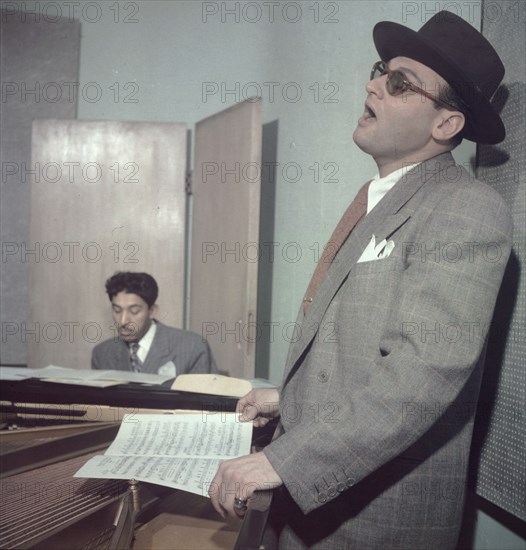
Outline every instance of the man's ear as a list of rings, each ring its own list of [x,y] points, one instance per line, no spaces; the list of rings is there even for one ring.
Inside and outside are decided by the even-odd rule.
[[[437,114],[432,131],[432,135],[435,140],[441,142],[447,142],[462,130],[465,124],[465,115],[459,111],[452,111],[445,109],[441,109]]]
[[[155,304],[151,306],[149,312],[150,319],[153,319],[157,314],[159,310],[159,306],[156,304]]]

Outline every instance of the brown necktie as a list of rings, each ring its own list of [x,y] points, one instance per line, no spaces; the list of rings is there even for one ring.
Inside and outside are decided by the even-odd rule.
[[[337,253],[355,226],[365,215],[367,211],[367,195],[370,181],[361,187],[361,188],[356,196],[343,215],[335,229],[330,239],[325,247],[309,284],[306,295],[303,301],[304,314],[306,314],[309,306],[312,302],[317,290],[328,270]]]

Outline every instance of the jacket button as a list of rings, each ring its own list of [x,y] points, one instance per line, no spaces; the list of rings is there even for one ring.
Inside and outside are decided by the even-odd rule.
[[[324,493],[319,493],[318,497],[318,501],[321,503],[325,503],[327,500],[327,495]]]
[[[327,371],[320,371],[318,374],[317,379],[318,377],[319,382],[323,383],[327,382],[329,378],[329,373],[328,375]]]
[[[328,489],[327,493],[329,497],[334,497],[337,493],[336,487],[332,486]]]
[[[340,481],[337,485],[337,488],[338,492],[342,492],[346,490],[347,487],[345,483],[341,482]]]
[[[354,483],[354,479],[350,478],[347,478],[346,480],[346,484],[349,489]]]

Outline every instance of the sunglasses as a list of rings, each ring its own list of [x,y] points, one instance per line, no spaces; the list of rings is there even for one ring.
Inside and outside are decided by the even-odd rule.
[[[398,70],[390,70],[383,61],[378,61],[373,66],[370,76],[370,80],[386,75],[387,75],[386,88],[389,94],[393,96],[398,96],[410,90],[421,95],[446,108],[457,110],[455,106],[444,101],[432,95],[408,81],[404,73]]]

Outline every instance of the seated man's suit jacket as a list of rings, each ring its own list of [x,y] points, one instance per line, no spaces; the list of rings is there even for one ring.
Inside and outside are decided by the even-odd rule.
[[[422,550],[455,548],[461,522],[474,415],[479,391],[487,333],[510,250],[512,228],[510,211],[496,191],[472,177],[447,153],[427,160],[400,179],[350,235],[336,257],[305,316],[301,308],[297,323],[297,340],[290,346],[280,398],[282,434],[263,450],[286,486],[275,493],[272,515],[281,529],[280,548]],[[387,258],[357,262],[374,234],[377,241],[392,240],[395,246]]]
[[[217,367],[213,358],[207,342],[196,333],[167,326],[157,321],[157,326],[154,338],[143,365],[142,372],[153,374],[157,374],[160,367],[171,361],[175,364],[177,375],[189,373],[206,373],[217,372]],[[112,338],[101,343],[94,348],[92,354],[92,369],[120,370],[130,370],[130,353],[128,345],[119,338]]]

